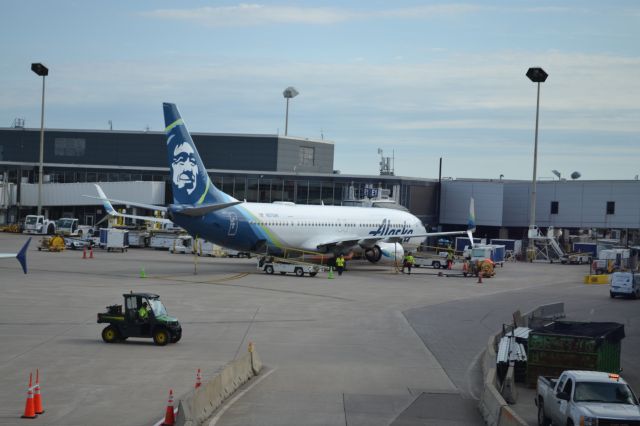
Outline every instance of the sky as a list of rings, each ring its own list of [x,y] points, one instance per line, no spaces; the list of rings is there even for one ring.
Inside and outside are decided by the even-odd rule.
[[[290,102],[288,134],[297,137],[329,140],[335,143],[335,168],[345,174],[379,174],[379,147],[386,156],[394,156],[395,175],[437,179],[439,157],[443,157],[444,178],[532,179],[537,86],[524,75],[529,67],[542,67],[550,76],[541,86],[538,143],[538,179],[551,180],[555,169],[565,178],[577,170],[584,179],[634,179],[640,172],[640,1],[490,1],[466,2],[396,1],[262,1],[258,2],[137,0],[100,2],[83,0],[16,0],[4,2],[0,19],[0,127],[12,127],[15,118],[23,118],[30,129],[40,126],[41,78],[30,71],[32,61],[47,65],[45,128],[108,129],[111,120],[114,130],[163,130],[162,102],[176,102],[191,132],[285,134],[285,88],[292,85],[301,93]]]

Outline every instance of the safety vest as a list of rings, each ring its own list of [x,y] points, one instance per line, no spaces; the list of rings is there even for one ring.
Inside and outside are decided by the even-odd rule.
[[[148,316],[148,310],[144,306],[140,308],[139,307],[138,314],[140,319],[146,319]]]
[[[414,257],[412,255],[408,255],[406,256],[405,257],[405,263],[410,264],[408,265],[413,265],[415,261]]]
[[[340,267],[344,267],[345,260],[343,259],[345,258],[338,257],[336,260],[336,266]]]

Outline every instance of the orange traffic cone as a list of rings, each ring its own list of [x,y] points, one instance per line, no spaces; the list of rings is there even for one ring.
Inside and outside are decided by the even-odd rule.
[[[195,389],[198,389],[201,385],[202,384],[201,371],[202,370],[198,369],[197,372],[196,378]]]
[[[164,421],[161,426],[174,426],[175,424],[175,419],[174,410],[173,403],[174,405],[173,392],[171,388],[170,390],[168,404],[166,408],[166,412]]]
[[[92,259],[94,258],[93,253],[93,248],[91,247],[88,249],[90,250],[89,253],[90,253],[89,258]]]
[[[35,386],[34,389],[34,405],[35,413],[39,415],[44,413],[44,410],[42,404],[41,393],[39,381],[39,369],[37,369]]]
[[[83,247],[83,254],[82,258],[85,259],[87,258],[86,247],[87,246]]]
[[[24,414],[20,417],[24,418],[33,419],[37,417],[35,411],[33,395],[32,384],[32,373],[30,373],[29,385],[28,390],[28,394],[26,402]]]

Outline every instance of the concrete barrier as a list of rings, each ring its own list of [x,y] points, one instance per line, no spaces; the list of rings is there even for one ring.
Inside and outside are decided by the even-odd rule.
[[[585,275],[583,283],[586,284],[609,284],[609,275]]]
[[[497,344],[502,336],[503,332],[501,331],[489,337],[483,356],[482,363],[482,368],[484,377],[482,394],[479,403],[479,408],[487,425],[492,426],[527,426],[527,424],[507,403],[498,390],[498,385],[496,371],[496,350]],[[518,326],[528,326],[531,320],[535,318],[554,319],[565,317],[564,310],[564,302],[557,303],[539,306],[535,309],[520,316],[518,312],[514,313],[514,320]],[[517,398],[514,386],[512,395]]]
[[[491,368],[485,375],[482,395],[480,401],[480,410],[487,425],[498,425],[501,413],[502,407],[508,405],[506,403],[496,388],[496,372],[495,368]]]
[[[200,388],[192,390],[180,398],[178,414],[176,418],[176,426],[198,426],[203,424],[226,399],[245,383],[260,372],[262,364],[255,348],[251,344],[250,352],[228,364],[214,376],[211,380],[203,382]]]
[[[557,303],[548,304],[546,305],[542,305],[526,314],[525,315],[529,321],[534,318],[549,319],[557,319],[565,317],[564,310],[564,302],[559,302]]]

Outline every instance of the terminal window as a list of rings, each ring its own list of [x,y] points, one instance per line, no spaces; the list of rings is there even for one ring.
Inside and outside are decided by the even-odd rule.
[[[85,155],[86,140],[82,138],[55,138],[54,151],[54,156],[73,157],[80,157]]]
[[[611,215],[615,214],[615,202],[611,201],[608,201],[606,207],[606,213],[607,215]]]
[[[551,214],[558,214],[559,212],[559,202],[557,201],[551,201],[550,215]]]
[[[300,147],[299,154],[299,164],[302,165],[310,165],[310,166],[314,165],[314,148],[312,147]]]

